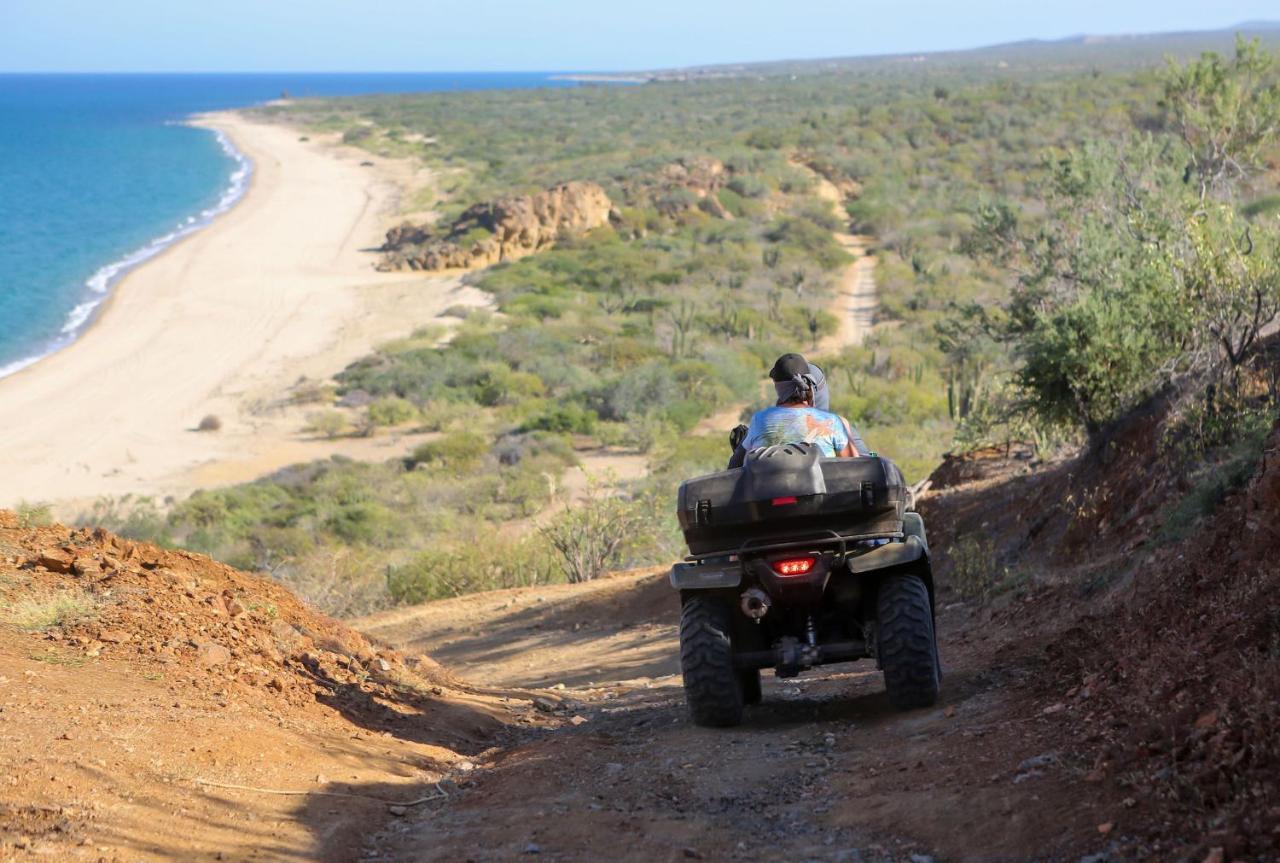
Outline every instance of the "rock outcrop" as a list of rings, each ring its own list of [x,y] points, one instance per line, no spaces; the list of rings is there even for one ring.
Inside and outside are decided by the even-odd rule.
[[[484,266],[525,255],[553,245],[559,237],[581,235],[608,223],[614,206],[603,188],[594,183],[575,181],[561,184],[538,194],[506,197],[470,207],[445,229],[438,232],[430,227],[407,224],[391,229],[382,250],[387,254],[379,269],[435,270]]]
[[[629,198],[639,201],[647,201],[664,216],[674,218],[695,210],[701,210],[717,218],[732,219],[731,215],[719,200],[717,194],[732,177],[732,173],[719,161],[710,157],[700,156],[681,159],[664,166],[656,174],[632,182],[627,190]]]

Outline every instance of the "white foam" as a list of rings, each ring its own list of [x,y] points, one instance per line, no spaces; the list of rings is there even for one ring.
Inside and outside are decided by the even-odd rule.
[[[243,197],[252,175],[253,165],[247,156],[236,148],[227,136],[218,130],[211,130],[223,152],[237,164],[229,177],[228,184],[215,204],[194,216],[188,216],[172,230],[123,257],[102,267],[86,280],[85,287],[88,296],[69,312],[59,334],[37,354],[16,360],[0,367],[0,378],[16,373],[74,342],[93,320],[95,313],[105,300],[111,289],[125,273],[159,254],[174,243],[207,226],[213,219],[229,210]]]

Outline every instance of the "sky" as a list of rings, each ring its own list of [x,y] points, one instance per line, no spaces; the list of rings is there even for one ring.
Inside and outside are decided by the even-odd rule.
[[[1056,38],[1083,33],[1105,34],[1224,28],[1244,21],[1280,19],[1278,0],[1016,0],[638,0],[32,0],[0,0],[0,71],[141,71],[355,71],[606,70],[649,69],[731,62],[929,51],[975,47],[1027,38]]]

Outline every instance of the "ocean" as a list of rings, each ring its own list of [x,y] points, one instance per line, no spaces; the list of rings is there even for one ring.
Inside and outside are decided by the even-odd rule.
[[[0,377],[10,374],[71,343],[90,321],[115,284],[126,272],[231,207],[246,188],[252,168],[233,146],[214,132],[182,125],[184,118],[200,112],[254,105],[287,93],[294,97],[383,93],[574,86],[547,73],[426,73],[414,74],[73,75],[0,75]]]

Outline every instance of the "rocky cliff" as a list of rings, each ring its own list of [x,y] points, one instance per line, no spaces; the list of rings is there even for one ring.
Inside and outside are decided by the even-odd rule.
[[[558,185],[538,194],[513,196],[473,205],[444,229],[406,224],[389,230],[382,250],[387,254],[379,268],[385,270],[403,269],[432,270],[479,267],[528,254],[553,245],[562,235],[577,236],[607,224],[613,209],[612,203],[602,187],[594,183],[575,181]]]

